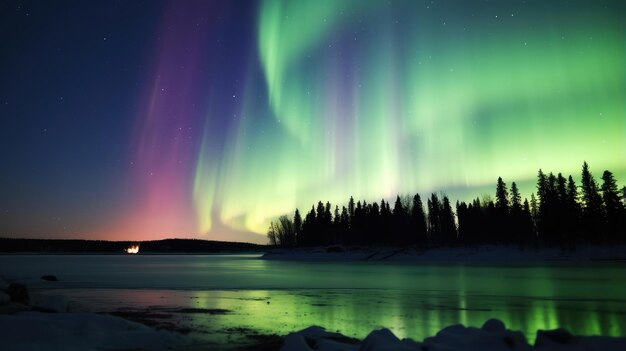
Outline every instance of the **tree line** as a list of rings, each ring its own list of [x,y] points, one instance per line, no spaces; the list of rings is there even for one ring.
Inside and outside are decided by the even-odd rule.
[[[501,244],[525,246],[558,246],[571,249],[582,243],[612,245],[626,242],[626,185],[619,190],[612,172],[605,170],[601,176],[602,184],[598,185],[587,164],[583,162],[581,184],[577,185],[570,174],[566,179],[560,172],[556,175],[538,170],[536,193],[531,194],[530,201],[522,198],[516,183],[512,182],[510,188],[499,176],[495,189],[495,200],[487,195],[469,202],[457,201],[452,205],[448,196],[432,193],[426,200],[426,207],[418,193],[412,196],[397,196],[393,206],[383,199],[379,202],[356,201],[351,196],[346,207],[320,201],[303,217],[297,208],[292,219],[286,214],[271,222],[267,235],[271,245],[294,247],[342,245],[412,246],[422,248],[437,246],[468,246],[488,244]]]

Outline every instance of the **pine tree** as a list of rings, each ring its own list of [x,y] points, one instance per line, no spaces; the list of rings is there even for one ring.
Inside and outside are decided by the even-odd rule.
[[[319,224],[323,226],[323,225],[325,221],[325,209],[324,205],[320,200],[317,205],[316,214],[316,219],[318,223]]]
[[[518,188],[515,182],[512,182],[511,189],[511,201],[510,199],[511,206],[511,210],[513,211],[517,211],[521,210],[521,196],[519,192]]]
[[[353,197],[351,196],[349,201],[348,208],[348,213],[351,223],[354,217],[355,207],[355,203]]]
[[[453,246],[456,245],[457,236],[455,220],[454,214],[452,210],[450,202],[448,197],[444,195],[440,214],[441,218],[440,219],[441,224],[442,236],[445,244]]]
[[[295,239],[297,245],[302,245],[301,241],[302,239],[301,234],[302,236],[302,218],[300,214],[299,209],[296,208],[293,221],[294,225]]]
[[[342,209],[340,221],[341,221],[339,242],[344,243],[346,243],[346,241],[349,235],[350,225],[350,221],[347,208],[343,205]]]
[[[318,244],[319,237],[317,236],[318,232],[318,228],[316,214],[314,205],[312,206],[310,212],[307,214],[303,223],[303,237],[302,241],[304,246],[310,246]]]
[[[399,194],[394,205],[393,214],[397,216],[401,216],[404,215],[404,205],[403,207]]]
[[[538,204],[534,193],[531,193],[530,210],[531,216],[534,224],[535,226],[538,218]]]
[[[525,199],[523,204],[522,217],[522,229],[519,243],[522,247],[534,240],[534,228],[531,210],[529,203],[527,199]]]
[[[569,235],[569,241],[568,246],[573,249],[577,243],[581,240],[581,230],[580,226],[581,220],[581,208],[579,202],[579,198],[578,189],[571,175],[569,175],[567,180],[566,199],[564,203],[565,218],[564,223],[565,230]]]
[[[561,173],[558,173],[556,180],[556,195],[555,212],[555,221],[559,224],[560,222],[560,228],[555,228],[556,232],[554,236],[557,244],[563,248],[567,247],[571,240],[572,232],[573,228],[570,228],[568,224],[568,218],[569,214],[567,210],[567,202],[568,198],[567,191],[566,180]]]
[[[587,163],[585,161],[583,165],[582,176],[582,184],[583,200],[586,212],[601,212],[601,208],[602,200],[598,190],[598,185],[590,171]]]
[[[602,177],[603,182],[601,188],[603,201],[607,212],[612,211],[619,210],[623,210],[623,208],[618,191],[618,188],[614,177],[611,171],[605,170]]]
[[[620,197],[617,185],[613,175],[610,171],[605,170],[602,177],[603,182],[601,187],[604,206],[606,212],[607,228],[610,241],[613,245],[619,240],[620,241],[624,239],[619,237],[619,232],[623,223],[625,212],[624,204],[620,201]]]
[[[369,226],[368,226],[370,230],[369,235],[369,242],[372,244],[380,244],[382,240],[380,233],[384,231],[381,227],[380,211],[380,207],[377,202],[374,202],[371,207],[369,214]]]
[[[545,202],[547,197],[547,179],[545,175],[542,171],[541,168],[538,172],[537,194],[538,198],[538,204],[539,204],[537,208],[538,215],[540,215],[542,204],[545,206]]]
[[[413,202],[411,216],[412,220],[414,224],[415,232],[415,237],[417,242],[420,246],[425,244],[427,238],[426,223],[426,218],[422,202],[420,196],[416,193],[413,198]]]
[[[558,199],[560,203],[561,204],[565,204],[567,201],[567,186],[566,184],[567,180],[563,177],[561,173],[558,173],[557,178],[557,189]]]
[[[406,231],[406,212],[399,195],[398,194],[392,213],[393,217],[392,240],[394,244],[406,244],[407,242],[405,233]]]
[[[582,171],[582,187],[581,185],[582,193],[583,205],[584,225],[586,233],[589,235],[591,240],[597,242],[602,240],[606,241],[606,236],[597,235],[597,233],[605,234],[604,231],[604,215],[603,202],[598,190],[598,185],[589,169],[588,164],[584,161]]]
[[[574,208],[578,207],[578,198],[579,196],[577,187],[571,175],[568,177],[567,188],[567,198],[566,202],[570,207]]]
[[[506,185],[500,176],[497,181],[496,190],[495,216],[492,218],[495,231],[491,234],[497,234],[498,236],[497,241],[507,243],[511,241],[511,236],[515,237],[515,233],[511,231],[509,203],[509,197]]]
[[[502,211],[503,212],[508,212],[509,208],[508,193],[506,186],[501,177],[499,177],[497,181],[496,194],[496,208]]]
[[[504,223],[508,229],[507,231],[510,233],[510,241],[514,243],[520,243],[522,239],[524,227],[522,212],[522,207],[521,196],[519,192],[518,188],[515,182],[512,182],[511,186],[510,195],[510,203],[511,205],[509,214]]]
[[[431,197],[427,202],[428,212],[428,222],[429,236],[432,242],[440,245],[442,240],[441,235],[441,224],[440,220],[441,216],[441,205],[439,200],[436,194],[432,192]]]

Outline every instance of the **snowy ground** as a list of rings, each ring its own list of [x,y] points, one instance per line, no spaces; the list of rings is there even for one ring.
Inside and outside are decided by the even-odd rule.
[[[0,349],[4,351],[32,350],[162,350],[178,348],[184,345],[184,339],[179,335],[167,331],[155,330],[145,325],[109,315],[92,313],[72,313],[68,312],[69,301],[64,295],[41,294],[33,296],[26,292],[22,294],[16,294],[15,284],[11,285],[0,279]],[[20,301],[23,297],[27,301]]]
[[[421,250],[414,248],[373,247],[364,248],[354,247],[332,246],[334,247],[323,247],[288,249],[275,249],[266,253],[262,258],[268,260],[317,260],[340,261],[360,261],[429,262],[530,262],[587,261],[621,261],[626,260],[626,246],[607,247],[591,246],[580,247],[575,250],[562,250],[558,248],[531,248],[521,249],[516,246],[491,246],[448,248],[430,248],[426,250]]]
[[[157,350],[173,349],[182,345],[183,341],[181,336],[165,331],[158,331],[141,324],[112,316],[89,313],[49,313],[28,311],[11,314],[0,315],[0,331],[1,349],[5,351],[16,350]]]

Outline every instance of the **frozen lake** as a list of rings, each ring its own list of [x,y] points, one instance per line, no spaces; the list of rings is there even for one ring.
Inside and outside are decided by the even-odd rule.
[[[622,263],[604,263],[513,264],[509,265],[483,264],[441,264],[374,262],[305,262],[261,260],[255,255],[0,255],[0,274],[24,282],[36,293],[60,293],[72,298],[74,309],[97,311],[168,311],[174,316],[167,321],[191,329],[191,336],[210,343],[224,344],[238,338],[237,334],[283,334],[312,325],[320,325],[330,330],[361,338],[377,327],[386,326],[400,337],[424,338],[451,324],[461,323],[472,326],[479,326],[490,317],[503,320],[509,328],[526,332],[532,342],[536,330],[563,327],[576,334],[591,335],[626,336],[626,265]],[[227,313],[176,313],[181,308],[229,310]],[[39,277],[45,274],[57,275],[59,282],[41,281]]]

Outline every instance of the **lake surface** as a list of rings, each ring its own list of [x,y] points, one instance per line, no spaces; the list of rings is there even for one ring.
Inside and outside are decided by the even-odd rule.
[[[536,330],[563,327],[576,334],[591,335],[626,336],[626,264],[621,263],[495,264],[439,264],[379,262],[303,262],[262,260],[255,255],[0,255],[0,274],[24,282],[37,294],[59,293],[71,297],[73,310],[110,311],[172,311],[182,308],[221,309],[231,311],[225,314],[177,313],[168,321],[192,330],[191,337],[210,344],[222,345],[241,342],[242,335],[259,334],[284,334],[315,324],[351,336],[362,338],[375,328],[387,327],[400,337],[409,337],[419,340],[432,335],[445,326],[460,323],[471,326],[479,326],[491,317],[503,320],[510,329],[523,331],[532,343]],[[55,274],[60,282],[49,282],[38,279],[43,274]]]

